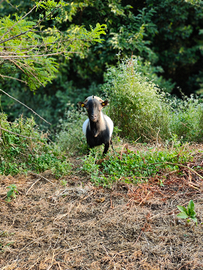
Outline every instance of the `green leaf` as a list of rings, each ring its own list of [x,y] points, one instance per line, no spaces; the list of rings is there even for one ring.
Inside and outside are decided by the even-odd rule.
[[[191,217],[192,220],[196,223],[197,223],[197,218],[195,217]]]
[[[186,213],[187,215],[187,210],[184,206],[178,205],[177,208],[182,212]]]
[[[188,218],[188,215],[184,212],[180,212],[182,213],[177,214],[177,217],[184,219]]]
[[[193,211],[194,211],[194,204],[193,200],[190,200],[189,204],[188,205],[188,210]]]
[[[12,189],[7,192],[7,197],[14,197],[14,193]]]

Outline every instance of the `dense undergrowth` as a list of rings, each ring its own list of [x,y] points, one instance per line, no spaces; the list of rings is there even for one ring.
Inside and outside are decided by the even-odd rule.
[[[71,166],[64,153],[63,154],[57,145],[49,141],[46,134],[39,131],[35,124],[33,118],[24,119],[21,117],[13,122],[11,123],[7,121],[7,116],[1,112],[0,117],[1,136],[0,143],[0,174],[8,175],[9,174],[13,175],[21,173],[28,173],[29,171],[33,171],[39,173],[49,169],[51,169],[57,178],[70,172]]]

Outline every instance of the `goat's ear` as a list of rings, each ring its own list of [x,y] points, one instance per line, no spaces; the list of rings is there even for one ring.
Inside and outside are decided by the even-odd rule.
[[[108,105],[109,104],[108,100],[106,100],[101,103],[102,107],[104,107]]]
[[[78,102],[78,106],[85,107],[85,103],[83,102]]]

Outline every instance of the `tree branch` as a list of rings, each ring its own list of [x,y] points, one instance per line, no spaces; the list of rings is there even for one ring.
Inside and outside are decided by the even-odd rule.
[[[7,93],[1,89],[0,90],[0,91],[4,93],[4,94],[8,96],[22,105],[31,111],[41,119],[50,125],[52,124],[47,121],[33,110],[23,103],[18,100]]]
[[[35,139],[37,138],[30,137],[29,137],[16,133],[3,128],[0,126],[0,130],[3,130],[4,131],[12,134],[15,135],[25,138],[30,139]],[[38,140],[39,139],[37,139],[37,140]]]
[[[37,6],[36,4],[31,10],[27,13],[18,21],[9,29],[8,28],[7,32],[5,32],[2,36],[0,40],[1,41],[6,34],[11,31],[14,26],[16,25],[22,20],[30,14]],[[39,4],[41,1],[43,0],[40,0]]]

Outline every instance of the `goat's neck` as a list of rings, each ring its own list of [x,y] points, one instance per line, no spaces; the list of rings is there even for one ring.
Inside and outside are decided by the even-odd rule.
[[[97,122],[94,122],[90,120],[90,128],[92,133],[94,137],[97,137],[102,130],[105,130],[106,127],[105,122],[103,115],[102,111],[101,113],[100,111],[100,116]]]

